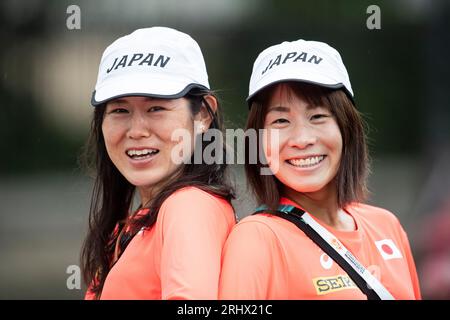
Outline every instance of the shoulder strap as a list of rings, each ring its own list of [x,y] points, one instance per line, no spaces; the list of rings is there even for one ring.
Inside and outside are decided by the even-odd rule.
[[[387,290],[353,255],[337,238],[319,224],[306,212],[298,208],[291,205],[280,205],[276,211],[268,210],[267,206],[262,206],[256,209],[254,214],[265,213],[269,213],[287,220],[294,224],[300,229],[317,245],[344,270],[363,293],[367,296],[368,300],[393,300],[393,297]]]

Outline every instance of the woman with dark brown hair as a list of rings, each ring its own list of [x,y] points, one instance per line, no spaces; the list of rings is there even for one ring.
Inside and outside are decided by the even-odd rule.
[[[245,218],[235,226],[226,243],[223,256],[219,295],[220,299],[420,299],[418,279],[407,236],[396,217],[387,210],[364,204],[367,191],[366,182],[369,169],[368,154],[362,120],[353,102],[353,93],[347,72],[338,51],[322,42],[298,40],[273,46],[263,51],[255,61],[251,78],[248,101],[250,108],[246,130],[264,130],[257,144],[263,148],[264,159],[255,164],[246,163],[246,172],[249,183],[260,206],[254,215]],[[263,169],[270,169],[271,175],[262,174]]]
[[[91,101],[95,108],[89,145],[96,172],[96,179],[92,198],[88,233],[82,250],[82,263],[85,279],[88,286],[87,299],[217,299],[222,248],[227,236],[236,221],[232,207],[233,190],[227,183],[223,161],[205,163],[202,159],[194,159],[194,149],[202,151],[209,145],[201,137],[211,129],[222,130],[218,100],[209,88],[207,72],[201,51],[196,41],[186,34],[170,28],[154,27],[138,30],[113,42],[104,52],[100,65],[98,79]],[[135,192],[139,195],[139,208],[132,209]]]

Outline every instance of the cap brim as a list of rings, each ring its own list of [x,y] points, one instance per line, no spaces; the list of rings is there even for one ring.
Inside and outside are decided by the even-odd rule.
[[[128,96],[142,96],[169,99],[174,99],[184,97],[192,88],[198,88],[209,89],[209,88],[201,84],[189,82],[189,78],[184,81],[174,81],[173,78],[169,79],[149,77],[138,78],[134,77],[120,77],[112,79],[99,88],[96,88],[92,95],[91,103],[94,107],[105,103],[113,99]]]
[[[278,83],[291,81],[294,82],[299,82],[312,84],[328,88],[337,89],[342,88],[346,89],[345,88],[344,84],[340,83],[334,84],[324,84],[324,83],[307,80],[295,78],[291,79],[284,79],[272,82],[266,85],[265,85],[249,96],[247,97],[246,101],[248,102],[256,95],[261,91],[270,86]]]
[[[322,74],[318,74],[317,72],[312,72],[309,74],[305,72],[305,74],[299,74],[297,69],[290,72],[284,68],[282,78],[280,77],[280,73],[276,72],[268,76],[263,78],[256,86],[256,90],[249,95],[246,100],[250,107],[252,98],[256,95],[261,91],[270,86],[278,83],[291,81],[295,82],[299,82],[312,84],[328,88],[335,89],[343,89],[352,101],[354,103],[352,92],[350,92],[342,82],[338,82],[334,79]]]

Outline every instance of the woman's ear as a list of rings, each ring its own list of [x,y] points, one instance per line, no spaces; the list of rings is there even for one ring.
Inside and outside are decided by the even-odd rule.
[[[201,121],[205,128],[209,128],[212,121],[213,120],[210,114],[207,109],[206,105],[204,103],[201,108],[198,116],[200,116],[195,120],[200,121]],[[217,98],[211,95],[207,95],[203,97],[205,98],[204,99],[209,106],[214,115],[217,112],[218,104]]]
[[[216,114],[218,106],[218,102],[215,96],[211,95],[206,95],[204,98],[212,110],[214,114],[215,112]]]

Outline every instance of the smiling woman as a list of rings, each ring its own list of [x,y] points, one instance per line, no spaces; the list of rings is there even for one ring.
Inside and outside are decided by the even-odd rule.
[[[227,299],[421,299],[416,270],[406,234],[395,216],[386,210],[364,204],[368,169],[368,157],[362,120],[353,103],[353,93],[347,72],[338,51],[322,42],[298,40],[273,46],[263,51],[255,61],[250,82],[249,102],[250,110],[246,129],[265,130],[266,136],[259,140],[272,175],[261,175],[260,170],[264,163],[246,164],[247,178],[260,205],[255,214],[240,221],[230,234],[225,245],[220,283],[219,298]],[[317,58],[313,63],[306,59],[293,58],[298,52]],[[278,144],[268,143],[269,136],[279,136]]]
[[[171,160],[172,150],[179,144],[172,139],[172,133],[177,129],[182,128],[187,131],[192,140],[189,145],[193,146],[195,141],[194,125],[193,120],[201,122],[200,113],[195,116],[192,115],[189,100],[185,98],[173,99],[156,99],[145,97],[125,97],[108,102],[103,120],[102,129],[108,154],[114,164],[124,177],[132,184],[138,187],[142,202],[147,203],[156,191],[152,191],[162,180],[172,176],[179,166]],[[211,96],[204,98],[216,107],[215,102]],[[190,152],[188,156],[194,151],[192,146]],[[187,144],[190,141],[181,141]]]
[[[270,144],[263,147],[267,154],[278,153],[280,158],[277,179],[289,188],[303,192],[311,192],[324,189],[337,173],[340,163],[342,147],[342,138],[338,125],[329,109],[324,106],[308,104],[299,94],[306,91],[301,87],[292,87],[286,84],[279,84],[273,87],[267,106],[289,106],[269,108],[265,117],[264,129],[278,129],[280,140],[277,150],[270,150]],[[273,163],[270,156],[267,156],[269,163]],[[308,145],[315,146],[308,149]]]
[[[186,159],[192,158],[195,148],[205,149],[209,144],[200,137],[209,130],[222,130],[218,100],[209,88],[208,78],[202,54],[198,45],[190,36],[170,28],[155,27],[139,30],[117,40],[106,49],[101,61],[96,88],[92,97],[92,103],[95,107],[88,150],[97,171],[91,206],[88,234],[82,250],[82,262],[85,280],[89,286],[86,299],[217,299],[222,247],[235,221],[231,200],[234,196],[225,176],[225,162],[208,164],[189,161],[175,163],[172,158],[172,150],[182,144],[190,143],[188,148],[182,147]],[[156,52],[169,58],[157,68],[150,68],[145,64],[129,63],[111,70],[109,66],[117,61],[118,57],[131,56],[133,52]],[[173,141],[172,132],[181,128],[190,134],[190,141]],[[136,211],[131,210],[135,192],[139,193],[140,205]]]

